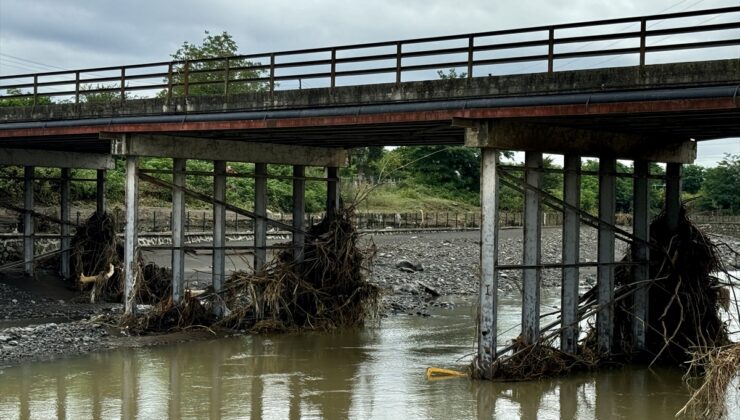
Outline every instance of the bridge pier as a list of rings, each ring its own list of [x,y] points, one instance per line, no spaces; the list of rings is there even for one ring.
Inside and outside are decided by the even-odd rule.
[[[96,212],[100,215],[104,214],[107,210],[106,201],[106,169],[98,169],[96,173]]]
[[[330,166],[326,168],[327,186],[327,196],[326,213],[330,218],[335,213],[336,209],[340,209],[339,194],[339,168],[334,166]]]
[[[126,171],[125,176],[125,198],[126,220],[124,238],[124,309],[126,315],[136,316],[136,295],[135,297],[136,283],[139,277],[138,252],[138,188],[139,182],[138,173],[138,156],[125,156]]]
[[[646,241],[633,247],[633,272],[638,285],[632,299],[634,310],[632,332],[635,348],[645,348],[645,323],[648,307],[648,253],[649,225],[648,201],[649,183],[648,158],[668,163],[666,195],[666,211],[677,226],[680,206],[680,163],[694,160],[696,144],[686,141],[664,143],[654,138],[649,144],[631,135],[515,123],[499,120],[485,121],[457,120],[454,125],[466,127],[466,145],[481,149],[481,259],[478,334],[478,352],[474,362],[475,373],[482,378],[492,378],[497,357],[513,348],[497,348],[497,271],[505,269],[522,269],[522,321],[519,339],[531,344],[549,337],[559,337],[561,350],[576,354],[580,334],[579,319],[579,267],[595,266],[597,270],[596,328],[599,350],[608,357],[614,349],[614,288],[616,227],[615,222],[616,198],[616,179],[620,176],[632,176],[634,188],[634,237]],[[525,210],[524,223],[523,258],[521,266],[499,265],[497,260],[498,214],[498,183],[503,183],[524,195]],[[562,281],[559,332],[546,334],[540,327],[540,299],[541,271],[543,267],[562,269]],[[543,265],[541,259],[541,207],[543,203],[564,212],[562,263]],[[588,174],[599,178],[598,218],[580,212],[581,155],[599,156],[599,172]],[[542,152],[564,154],[564,163],[563,173],[564,200],[547,194],[542,188],[543,167]],[[580,226],[582,220],[598,229],[597,261],[593,263],[580,263]],[[499,150],[525,150],[524,180],[509,174],[509,167],[500,165],[496,158]],[[634,174],[617,173],[617,159],[634,159]]]
[[[609,354],[612,348],[613,338],[614,307],[613,303],[614,293],[614,267],[615,235],[613,227],[615,223],[616,197],[616,159],[612,157],[599,158],[599,194],[598,211],[600,222],[598,230],[597,249],[597,301],[599,308],[596,318],[598,341],[600,351],[604,354]]]
[[[221,317],[224,312],[224,308],[221,302],[219,293],[222,291],[223,285],[226,277],[225,252],[226,239],[225,235],[226,209],[224,203],[226,203],[226,161],[222,160],[214,161],[214,191],[213,218],[213,236],[212,285],[217,297],[213,307],[214,315]]]
[[[481,226],[480,277],[479,300],[478,339],[478,354],[474,361],[475,368],[486,378],[491,378],[493,363],[497,356],[497,315],[498,293],[498,275],[496,268],[498,261],[498,203],[499,184],[497,175],[498,151],[491,148],[482,148],[481,153]]]
[[[34,207],[34,174],[35,170],[34,166],[24,166],[24,204],[23,225],[23,247],[24,269],[25,274],[29,276],[34,276],[34,219],[33,215]]]
[[[524,206],[523,253],[523,265],[530,267],[523,270],[522,283],[522,337],[528,345],[538,341],[540,334],[540,308],[541,264],[541,237],[542,215],[539,190],[542,186],[543,174],[543,154],[529,151],[525,153],[525,182],[534,188],[525,190]]]
[[[60,273],[62,277],[66,279],[71,276],[71,269],[70,260],[71,254],[70,219],[70,200],[71,174],[69,168],[61,168],[60,193],[60,217],[61,221],[60,230],[60,245],[62,252],[60,262]]]
[[[648,316],[649,302],[649,287],[643,282],[649,279],[649,227],[650,223],[649,208],[649,162],[642,160],[635,160],[634,165],[633,194],[633,235],[640,240],[633,245],[632,256],[633,262],[640,263],[632,267],[633,278],[638,287],[633,296],[633,307],[632,330],[635,350],[642,351],[646,349],[646,327],[645,322]]]
[[[254,211],[257,217],[254,220],[254,271],[258,272],[262,270],[266,263],[266,247],[267,243],[266,239],[267,227],[267,164],[261,163],[255,163],[255,186]]]
[[[305,227],[305,167],[302,165],[294,165],[293,170],[293,189],[292,193],[293,203],[292,226],[293,226],[292,240],[295,263],[302,263],[304,259]]]
[[[561,306],[561,319],[564,326],[560,336],[560,346],[562,351],[573,354],[576,350],[579,333],[578,320],[578,308],[580,271],[578,265],[580,258],[580,217],[577,211],[580,207],[581,171],[581,156],[573,154],[564,156],[564,177],[563,192],[565,205],[564,209],[562,233],[562,261],[564,265],[562,269]]]
[[[106,170],[114,167],[114,162],[111,156],[102,154],[53,151],[30,149],[11,149],[3,148],[0,154],[0,165],[24,166],[23,183],[23,204],[22,209],[14,206],[10,209],[17,211],[22,210],[23,226],[22,238],[23,244],[22,260],[24,273],[30,276],[35,275],[35,232],[34,193],[35,167],[61,168],[59,180],[60,186],[60,219],[50,219],[56,223],[60,224],[60,275],[66,278],[71,275],[70,268],[70,186],[72,181],[71,168]]]
[[[293,165],[293,239],[296,261],[302,261],[305,224],[305,166],[318,166],[335,169],[347,162],[346,150],[328,148],[274,145],[215,139],[201,139],[166,135],[114,134],[102,133],[101,137],[112,140],[111,147],[113,155],[121,156],[126,159],[126,202],[127,220],[125,238],[125,290],[126,314],[135,314],[136,302],[132,292],[135,288],[137,269],[135,256],[137,247],[136,229],[138,199],[137,184],[140,177],[172,189],[173,199],[172,228],[172,270],[173,300],[181,303],[184,290],[184,243],[185,195],[190,194],[197,199],[213,204],[212,284],[215,291],[221,291],[227,275],[225,260],[226,248],[226,208],[243,213],[254,219],[254,269],[259,270],[266,264],[267,198],[267,164]],[[252,176],[255,180],[254,212],[238,209],[226,202],[226,179],[230,176],[251,176],[246,174],[230,174],[226,172],[227,162],[249,162],[255,164],[255,171]],[[185,188],[186,159],[213,160],[214,169],[212,173],[194,173],[201,176],[213,176],[213,197],[208,197]],[[172,183],[155,180],[145,174],[150,171],[137,169],[137,160],[139,156],[173,158]],[[216,303],[213,308],[216,315],[221,316],[226,308]],[[333,189],[337,195],[333,201],[338,201],[338,190],[328,184],[327,191],[330,197]],[[326,179],[338,184],[337,176]]]
[[[172,165],[173,177],[172,200],[172,218],[171,222],[172,244],[172,294],[173,302],[178,304],[182,301],[184,290],[185,256],[185,224],[186,212],[185,195],[182,189],[185,185],[186,159],[180,158],[174,158]]]

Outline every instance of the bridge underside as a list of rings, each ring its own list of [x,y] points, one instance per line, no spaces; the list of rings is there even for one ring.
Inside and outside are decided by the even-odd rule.
[[[108,153],[110,149],[110,140],[100,138],[99,132],[135,133],[147,133],[207,139],[215,139],[323,147],[350,148],[378,146],[463,145],[465,137],[464,128],[452,126],[453,119],[458,117],[469,118],[470,112],[450,112],[444,119],[428,120],[425,115],[416,115],[419,121],[401,122],[387,122],[386,116],[377,116],[377,122],[362,124],[348,124],[338,120],[336,125],[295,127],[234,129],[221,122],[198,124],[204,129],[196,130],[161,130],[154,127],[149,128],[138,125],[130,129],[124,124],[114,127],[97,127],[89,134],[46,134],[55,130],[45,129],[41,135],[6,138],[0,138],[0,147],[97,153]],[[672,112],[668,113],[594,114],[570,116],[516,117],[507,120],[530,124],[628,134],[658,139],[685,139],[706,140],[740,136],[740,108],[716,110]],[[529,112],[536,115],[540,109],[528,108]],[[475,119],[481,113],[473,113]]]

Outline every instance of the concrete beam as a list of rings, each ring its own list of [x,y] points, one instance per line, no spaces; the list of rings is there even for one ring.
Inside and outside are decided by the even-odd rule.
[[[125,191],[126,223],[124,237],[124,296],[125,314],[129,316],[136,316],[136,297],[135,293],[138,270],[137,252],[138,240],[138,178],[137,174],[138,162],[138,157],[132,156],[126,158]]]
[[[257,272],[263,269],[266,263],[266,248],[267,242],[266,238],[267,226],[267,165],[262,163],[257,163],[255,166],[255,187],[254,212],[258,217],[254,218],[254,244],[255,248],[254,255],[254,270]]]
[[[265,163],[312,166],[331,166],[342,167],[348,165],[348,153],[344,149],[257,143],[245,141],[210,139],[162,135],[153,135],[135,134],[123,136],[119,134],[101,133],[101,138],[111,139],[112,155],[161,157],[240,162]]]
[[[96,169],[115,169],[115,163],[112,156],[105,154],[100,154],[69,152],[39,150],[27,149],[16,149],[2,148],[0,151],[0,165],[18,165],[42,167],[65,168]]]
[[[481,154],[481,222],[480,275],[479,304],[480,312],[478,330],[478,346],[475,367],[484,378],[490,378],[497,350],[497,320],[498,282],[496,269],[498,252],[498,182],[496,170],[498,152],[492,149],[482,149]]]
[[[71,276],[70,258],[71,256],[71,246],[70,227],[69,223],[71,218],[70,203],[70,180],[71,176],[69,168],[61,168],[60,197],[61,204],[60,213],[60,218],[62,222],[60,226],[60,247],[62,250],[60,264],[60,274],[65,280]]]
[[[664,162],[693,163],[696,157],[696,142],[690,140],[662,139],[638,135],[526,123],[509,120],[476,121],[472,120],[454,120],[453,125],[466,127],[465,145],[470,147],[509,150],[534,151],[543,153],[576,154],[583,156],[612,156],[619,159],[641,159]]]
[[[542,216],[539,192],[526,188],[524,200],[523,260],[523,265],[538,266],[541,262],[541,236]],[[522,311],[522,336],[527,344],[534,344],[539,338],[540,300],[541,268],[528,268],[523,270]],[[543,160],[542,153],[526,152],[525,157],[525,183],[537,189],[541,188],[543,177]]]
[[[184,286],[185,260],[185,228],[184,221],[186,216],[185,201],[185,193],[179,188],[172,188],[172,216],[171,225],[173,250],[172,251],[172,298],[175,303],[179,304],[183,298]],[[185,179],[186,159],[173,159],[173,185],[181,187],[185,187]]]
[[[35,168],[32,166],[24,166],[24,203],[23,226],[24,228],[23,239],[24,270],[26,275],[33,276],[34,272],[34,220],[33,216],[34,200],[34,176]]]

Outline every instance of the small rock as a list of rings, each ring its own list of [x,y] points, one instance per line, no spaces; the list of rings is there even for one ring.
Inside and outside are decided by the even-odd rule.
[[[403,271],[409,272],[408,270],[412,270],[410,272],[421,271],[425,270],[422,263],[414,263],[406,259],[402,259],[397,261],[395,267]]]

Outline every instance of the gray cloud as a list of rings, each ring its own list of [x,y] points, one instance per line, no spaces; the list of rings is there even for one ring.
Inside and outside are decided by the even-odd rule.
[[[459,1],[441,0],[303,0],[231,0],[172,0],[96,0],[0,0],[0,55],[0,75],[49,70],[53,68],[9,58],[13,56],[53,66],[70,69],[167,60],[183,41],[200,42],[206,29],[212,32],[227,31],[236,39],[242,53],[252,53],[474,32],[679,11],[740,5],[740,0],[524,0],[509,2],[482,0]]]

